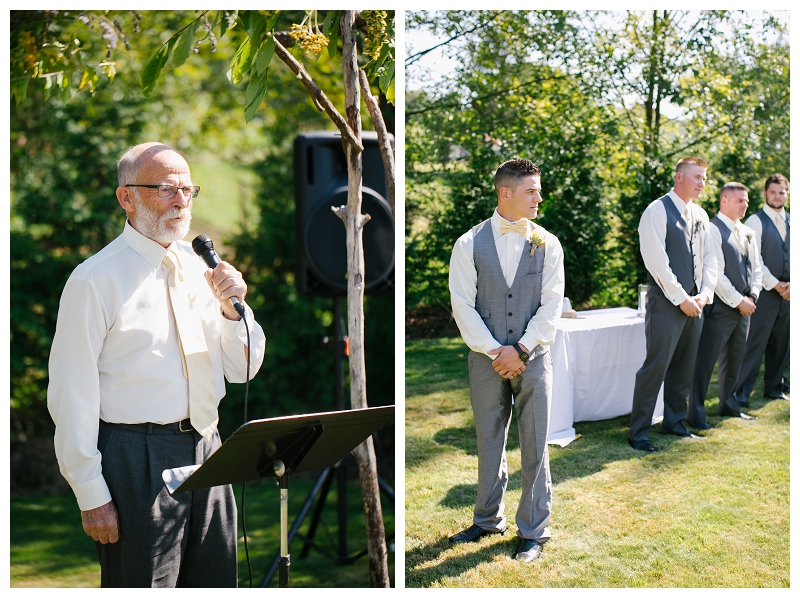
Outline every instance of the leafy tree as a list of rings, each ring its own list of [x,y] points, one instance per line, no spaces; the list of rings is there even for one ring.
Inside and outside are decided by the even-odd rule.
[[[716,211],[715,191],[725,180],[762,181],[774,169],[788,167],[788,44],[782,22],[765,13],[659,11],[618,13],[603,11],[450,11],[435,13],[424,11],[407,15],[407,28],[425,28],[445,38],[445,51],[460,61],[452,74],[437,84],[426,83],[426,73],[417,74],[414,65],[425,50],[411,49],[406,71],[422,83],[421,90],[409,96],[407,182],[410,214],[418,219],[407,227],[408,251],[411,261],[408,276],[408,305],[446,303],[446,258],[459,228],[441,232],[442,223],[460,213],[465,224],[485,218],[494,198],[487,180],[482,191],[458,200],[464,186],[455,172],[474,171],[490,175],[483,154],[464,139],[496,140],[497,163],[518,152],[538,163],[553,179],[545,184],[542,223],[560,236],[566,249],[567,295],[579,303],[607,305],[633,302],[636,284],[646,277],[638,248],[638,222],[644,207],[671,187],[676,160],[692,153],[702,155],[711,163],[707,206]],[[524,118],[529,103],[513,104],[525,87],[541,109],[538,120]],[[580,199],[573,207],[587,218],[570,220],[569,200]],[[565,208],[558,218],[564,229],[552,221],[554,205]],[[515,110],[491,112],[491,104],[514,106]],[[480,202],[486,205],[475,214],[471,208]],[[521,153],[515,140],[527,140]],[[451,137],[449,122],[458,123]],[[670,118],[661,111],[670,107]]]

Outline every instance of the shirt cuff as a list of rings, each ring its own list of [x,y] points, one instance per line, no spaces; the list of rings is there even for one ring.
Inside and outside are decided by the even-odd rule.
[[[542,343],[534,337],[533,333],[526,332],[519,341],[519,342],[527,348],[529,354],[533,352],[536,347]]]
[[[247,345],[247,329],[245,325],[245,320],[250,329],[252,335],[255,326],[254,315],[251,308],[243,301],[241,302],[245,311],[245,319],[237,320],[230,320],[221,314],[222,327],[223,335],[230,340],[238,339],[242,344]]]
[[[80,511],[88,511],[104,505],[113,500],[104,478],[101,476],[97,478],[81,484],[71,484],[72,489],[76,497]]]

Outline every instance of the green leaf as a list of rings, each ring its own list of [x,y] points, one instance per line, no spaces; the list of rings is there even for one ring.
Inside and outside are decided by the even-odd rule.
[[[149,97],[153,90],[163,68],[166,64],[176,39],[174,35],[166,44],[161,46],[145,63],[142,68],[141,80],[142,82],[142,92],[145,97]]]
[[[326,24],[324,28],[325,35],[329,38],[329,43],[327,47],[329,58],[333,58],[337,51],[339,31],[339,15],[340,11],[330,11],[335,15],[332,19],[332,24],[329,28]],[[327,23],[329,17],[326,17],[326,23]]]
[[[249,37],[242,42],[231,62],[230,70],[228,72],[228,79],[234,84],[241,83],[244,73],[250,70],[251,62],[251,38]]]
[[[384,73],[379,78],[379,87],[389,101],[394,105],[395,64],[392,60],[384,70]],[[390,89],[391,91],[391,100],[390,97]]]
[[[225,34],[229,28],[229,22],[233,23],[237,20],[238,11],[218,11],[218,19],[220,26],[220,32],[219,37],[222,38]]]
[[[28,77],[15,81],[12,85],[11,93],[16,99],[16,105],[18,105],[26,98],[27,94],[27,88],[31,79]]]
[[[274,28],[279,16],[282,11],[275,11],[275,14],[270,17],[266,20],[266,31],[270,31]]]
[[[269,34],[266,40],[261,45],[256,55],[254,63],[254,70],[258,73],[263,73],[267,68],[274,54],[275,44],[274,35]]]
[[[247,124],[253,119],[259,108],[265,96],[267,87],[266,84],[266,72],[262,75],[257,75],[251,78],[246,91],[246,100],[245,118]]]
[[[199,20],[196,20],[191,24],[181,33],[174,53],[172,57],[172,64],[175,68],[179,67],[184,63],[191,53],[196,30],[199,25]]]

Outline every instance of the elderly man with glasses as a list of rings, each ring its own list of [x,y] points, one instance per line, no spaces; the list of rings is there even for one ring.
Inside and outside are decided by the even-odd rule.
[[[162,470],[201,463],[222,444],[217,430],[219,401],[225,395],[225,381],[245,383],[249,364],[251,376],[258,371],[264,355],[265,337],[246,303],[244,322],[229,300],[232,296],[244,301],[248,288],[240,272],[224,261],[208,269],[183,239],[190,229],[192,204],[201,190],[192,184],[188,163],[177,153],[160,142],[134,146],[119,159],[117,199],[128,218],[121,235],[74,270],[62,293],[50,361],[48,407],[56,426],[55,446],[60,468],[76,496],[85,532],[95,540],[103,587],[235,587],[237,583],[236,506],[230,485],[169,495],[162,480]],[[248,353],[247,328],[252,339]]]

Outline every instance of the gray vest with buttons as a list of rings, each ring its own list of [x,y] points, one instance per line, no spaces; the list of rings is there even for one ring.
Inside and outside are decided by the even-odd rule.
[[[734,233],[718,216],[710,221],[719,230],[722,242],[722,249],[725,262],[724,273],[737,292],[743,295],[749,295],[751,290],[751,284],[753,276],[753,265],[738,242]]]
[[[763,261],[772,275],[780,281],[785,282],[790,282],[790,237],[789,214],[786,212],[786,239],[783,241],[773,221],[762,209],[756,213],[762,224],[761,253]]]
[[[477,226],[478,230],[474,237],[473,248],[473,259],[477,274],[477,291],[475,308],[494,338],[504,346],[512,345],[521,339],[528,323],[540,306],[543,269],[546,245],[540,246],[531,255],[531,243],[526,241],[513,283],[509,289],[503,274],[496,247],[490,219]],[[531,359],[540,356],[549,350],[549,346],[537,345],[532,352]],[[513,231],[506,234],[518,234]]]
[[[695,283],[694,279],[693,254],[702,255],[702,247],[695,247],[698,240],[694,231],[690,231],[682,215],[678,210],[668,194],[661,198],[666,212],[666,225],[665,250],[669,260],[669,266],[681,286],[686,293],[691,295]],[[652,276],[648,271],[648,283],[657,284]]]

